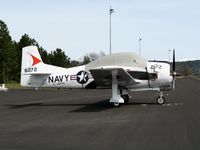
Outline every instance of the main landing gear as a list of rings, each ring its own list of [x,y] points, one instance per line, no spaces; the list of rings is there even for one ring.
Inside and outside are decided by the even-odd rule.
[[[128,103],[130,98],[131,98],[131,96],[127,94],[125,95],[120,95],[120,96],[124,101],[124,103]],[[115,102],[112,104],[116,107],[120,106],[120,103],[119,102]]]
[[[117,70],[113,70],[112,73],[112,98],[111,96],[110,102],[114,104],[115,107],[117,107],[121,104],[119,103],[126,103],[128,102],[130,97],[129,98],[128,91],[127,89],[119,89],[118,87],[118,83],[116,75],[117,75]]]
[[[110,100],[110,102],[114,104],[115,107],[118,107],[120,103],[124,103],[124,99],[120,96],[118,87],[118,83],[116,75],[117,75],[117,70],[113,70],[115,71],[112,71],[112,96]]]

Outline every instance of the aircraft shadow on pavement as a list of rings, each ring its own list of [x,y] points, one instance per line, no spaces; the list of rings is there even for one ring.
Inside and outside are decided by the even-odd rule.
[[[114,107],[113,104],[114,103],[109,103],[109,100],[103,100],[105,101],[101,101],[93,104],[87,105],[84,106],[84,107],[76,109],[70,112],[97,112],[102,111],[108,109],[113,109],[118,108],[118,107]],[[131,105],[159,105],[156,103],[152,103],[154,102],[150,103],[152,102],[144,103],[137,102],[135,103],[131,103],[121,104],[119,107],[120,107]]]
[[[109,102],[108,98],[107,100],[97,101],[99,102],[93,103],[88,105],[88,104],[83,106],[83,107],[75,109],[71,111],[72,113],[85,112],[99,112],[105,110],[110,109],[114,106],[110,103]]]
[[[10,108],[15,109],[19,108],[36,107],[73,107],[77,108],[69,112],[96,112],[105,110],[113,107],[114,106],[109,103],[109,100],[101,100],[103,101],[99,101],[95,103],[68,103],[70,104],[64,103],[66,104],[60,103],[32,103],[16,104],[9,104],[5,105],[8,106]]]
[[[22,108],[34,106],[40,106],[44,103],[26,103],[24,104],[8,104],[5,106],[9,106],[11,108]]]
[[[60,103],[33,103],[15,104],[9,104],[5,105],[8,106],[10,108],[18,108],[35,107],[76,107],[74,108],[76,109],[69,111],[73,113],[84,112],[97,112],[109,109],[113,109],[114,107],[112,103],[111,102],[110,104],[108,99],[104,100],[102,100],[95,103],[68,103],[70,104],[64,103],[66,104]],[[128,102],[130,103],[122,104],[121,106],[136,105],[157,105],[157,103],[153,102]]]

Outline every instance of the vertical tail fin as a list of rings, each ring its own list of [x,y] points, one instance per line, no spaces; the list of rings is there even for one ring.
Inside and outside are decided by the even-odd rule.
[[[21,72],[21,77],[20,82],[22,86],[30,86],[30,80],[31,74],[33,74],[38,72],[38,67],[42,65],[43,65],[43,63],[37,47],[35,46],[27,46],[22,49],[22,55]]]
[[[26,46],[28,47],[24,47],[22,50],[22,63],[21,70],[22,68],[21,72],[22,71],[21,73],[23,73],[24,69],[28,67],[32,67],[40,63],[42,63],[42,60],[37,47],[35,46]]]

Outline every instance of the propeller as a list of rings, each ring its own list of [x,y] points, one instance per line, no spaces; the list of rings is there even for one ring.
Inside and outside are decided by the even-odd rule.
[[[175,79],[176,73],[175,69],[176,71],[175,65],[176,61],[175,63],[175,49],[173,49],[173,56],[172,69],[172,76],[173,78],[172,83],[172,87],[174,91],[175,89]]]

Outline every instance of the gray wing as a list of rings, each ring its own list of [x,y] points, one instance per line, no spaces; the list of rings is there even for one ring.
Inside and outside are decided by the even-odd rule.
[[[131,85],[140,83],[140,80],[137,80],[132,77],[127,71],[122,68],[105,68],[107,69],[103,68],[105,69],[91,69],[90,71],[94,79],[94,81],[97,85],[98,86],[110,86],[112,83],[112,71],[116,71],[117,72],[116,76],[118,81],[118,85],[121,86],[125,87]]]

